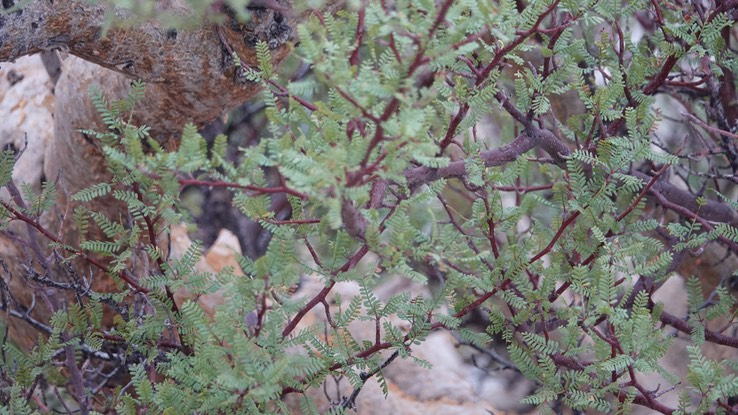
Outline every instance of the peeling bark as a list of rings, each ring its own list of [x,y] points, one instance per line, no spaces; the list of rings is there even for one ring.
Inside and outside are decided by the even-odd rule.
[[[64,1],[50,2],[41,0],[33,2],[19,11],[3,17],[0,21],[0,61],[12,61],[22,56],[57,49],[124,75],[130,79],[140,79],[147,83],[147,96],[143,104],[139,121],[151,126],[156,136],[164,143],[173,140],[186,122],[202,123],[213,119],[225,111],[246,101],[258,92],[258,86],[237,78],[236,69],[214,26],[208,25],[190,30],[167,29],[153,20],[131,29],[114,28],[102,37],[106,10],[104,6],[90,4],[84,1]],[[308,17],[309,12],[295,14],[267,9],[255,9],[251,14],[251,20],[243,24],[232,21],[219,26],[229,46],[249,65],[256,65],[255,45],[259,41],[265,41],[272,50],[274,62],[278,63],[289,54],[295,25]],[[186,15],[184,7],[172,1],[168,10]],[[110,75],[101,70],[97,74],[99,82],[104,86]],[[125,17],[126,13],[119,10],[117,16]]]

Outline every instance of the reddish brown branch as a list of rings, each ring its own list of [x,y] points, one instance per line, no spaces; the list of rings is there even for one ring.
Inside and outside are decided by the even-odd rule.
[[[691,334],[693,329],[688,322],[673,315],[666,312],[662,312],[660,319],[662,323],[669,325],[681,332],[687,334]],[[738,349],[738,338],[721,334],[721,333],[705,329],[705,340],[713,343],[727,346]]]
[[[155,251],[159,251],[157,239],[157,235],[154,222],[148,214],[144,214],[143,217],[147,230],[150,243]],[[165,287],[165,294],[171,302],[171,308],[174,313],[178,312],[179,310],[171,290],[167,284]],[[138,201],[144,205],[146,205],[143,195],[137,182],[132,183],[132,189],[136,195]],[[161,275],[165,274],[164,260],[159,254],[156,259],[158,270]]]
[[[48,239],[68,251],[79,256],[88,263],[100,270],[108,274],[110,273],[109,269],[99,261],[91,257],[81,250],[64,243],[60,238],[53,234],[42,226],[35,220],[23,214],[4,201],[0,200],[0,204],[6,209],[13,214],[15,218],[31,226],[38,231]],[[137,283],[127,271],[123,270],[117,275],[124,281],[132,287],[136,292],[147,293],[150,291]]]
[[[358,19],[356,33],[356,41],[355,39],[356,47],[352,52],[349,58],[349,64],[353,66],[358,66],[358,60],[360,48],[362,44],[363,39],[365,30],[364,25],[366,10],[365,4],[358,10]]]
[[[695,221],[700,223],[707,232],[714,230],[714,226],[705,219],[703,215],[699,215],[687,208],[669,200],[657,190],[653,189],[652,193],[661,205],[677,213],[681,216]],[[723,236],[718,236],[717,239],[735,253],[738,254],[738,244],[730,239]],[[702,212],[700,208],[698,211]]]
[[[691,114],[686,112],[682,112],[683,117],[684,116],[701,127],[711,132],[734,139],[738,140],[738,134],[723,130],[709,125],[695,116]]]
[[[576,219],[580,215],[580,211],[575,211],[566,219],[562,223],[548,245],[531,259],[528,263],[532,264],[542,257],[550,252],[555,245],[558,240],[563,234],[563,233]]]
[[[263,187],[252,185],[242,185],[237,183],[220,181],[218,180],[214,181],[194,179],[177,178],[182,187],[193,185],[193,186],[216,187],[232,188],[252,191],[261,194],[286,193],[298,197],[303,200],[307,200],[308,196],[305,194],[284,186],[274,187]]]
[[[337,282],[332,278],[341,273],[345,272],[353,268],[364,256],[368,251],[368,247],[364,245],[345,263],[337,270],[331,273],[331,279],[329,283],[304,306],[298,312],[285,326],[282,332],[282,337],[287,337],[296,327],[305,315],[317,305],[323,302],[328,294]]]
[[[633,202],[617,217],[617,221],[620,222],[632,212],[638,204],[643,198],[651,189],[656,183],[659,178],[666,170],[669,166],[668,164],[664,164],[648,182]]]
[[[320,223],[321,219],[301,219],[281,220],[265,219],[261,219],[265,222],[276,225],[294,225],[311,224],[315,224]]]

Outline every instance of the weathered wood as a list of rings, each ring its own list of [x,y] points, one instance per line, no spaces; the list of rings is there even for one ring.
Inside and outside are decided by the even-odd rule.
[[[106,10],[104,6],[83,1],[55,1],[39,0],[30,3],[19,11],[0,17],[0,61],[11,61],[25,55],[56,49],[125,75],[128,79],[141,79],[147,83],[147,97],[141,107],[140,122],[149,125],[159,140],[166,143],[176,136],[185,122],[202,123],[213,119],[225,111],[246,101],[258,92],[258,85],[237,78],[235,67],[213,24],[191,29],[168,29],[153,19],[132,28],[112,28],[103,36]],[[289,54],[296,24],[308,16],[308,11],[300,14],[266,9],[254,9],[248,22],[241,24],[231,21],[218,26],[232,49],[249,65],[256,65],[254,46],[259,41],[268,42],[276,64]],[[171,13],[186,15],[188,11],[177,1],[160,2],[159,7]],[[95,75],[105,91],[109,75],[101,71]],[[117,16],[124,18],[129,14],[118,9]],[[280,2],[286,8],[290,8],[288,3]]]

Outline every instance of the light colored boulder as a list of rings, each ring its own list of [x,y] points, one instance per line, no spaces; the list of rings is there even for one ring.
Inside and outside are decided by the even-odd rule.
[[[12,64],[3,64],[0,70],[0,149],[11,149],[24,152],[16,164],[12,179],[19,188],[24,183],[30,184],[35,191],[39,192],[43,175],[43,163],[45,149],[53,139],[54,107],[55,101],[53,84],[43,64],[39,55],[22,57]],[[3,189],[0,197],[8,198],[7,190]],[[51,176],[48,180],[55,180]]]

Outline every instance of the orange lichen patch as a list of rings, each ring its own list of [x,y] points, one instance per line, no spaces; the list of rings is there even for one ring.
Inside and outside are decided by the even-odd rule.
[[[20,115],[19,113],[19,118],[18,122],[19,124],[23,124],[27,117],[27,114],[25,113],[21,113]]]
[[[10,106],[10,111],[16,111],[21,109],[25,107],[28,102],[25,98],[20,98],[11,108]]]

